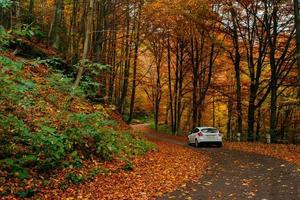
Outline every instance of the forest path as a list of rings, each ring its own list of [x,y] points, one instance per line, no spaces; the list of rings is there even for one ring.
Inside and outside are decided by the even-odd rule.
[[[146,136],[151,139],[163,141],[192,148],[197,153],[203,153],[209,155],[212,159],[211,165],[203,175],[197,182],[192,182],[185,185],[173,192],[166,194],[158,199],[194,199],[201,200],[214,199],[231,200],[235,199],[239,200],[244,199],[273,200],[295,200],[300,199],[300,176],[299,167],[294,164],[274,158],[256,154],[230,150],[223,148],[217,148],[213,147],[207,148],[197,148],[187,145],[183,138],[178,137],[174,137],[164,134],[157,133],[149,128],[145,125],[133,125],[134,129],[145,132]]]

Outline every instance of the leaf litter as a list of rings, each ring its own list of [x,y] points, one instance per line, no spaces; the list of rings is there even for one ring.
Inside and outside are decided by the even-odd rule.
[[[157,145],[158,149],[148,153],[144,156],[135,157],[132,162],[134,167],[135,168],[131,171],[122,170],[122,161],[114,161],[111,163],[107,163],[103,166],[110,172],[107,174],[101,173],[97,175],[93,181],[88,182],[77,185],[72,185],[64,191],[59,187],[59,179],[56,184],[44,188],[41,193],[37,194],[36,198],[49,199],[154,199],[164,194],[175,190],[190,181],[197,181],[205,170],[209,165],[210,159],[208,156],[201,154],[197,154],[192,150],[188,148],[163,142],[154,141]],[[61,172],[62,177],[65,172]]]

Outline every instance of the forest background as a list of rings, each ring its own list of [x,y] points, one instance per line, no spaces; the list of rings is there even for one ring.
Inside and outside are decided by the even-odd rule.
[[[300,117],[298,91],[299,84],[297,80],[299,69],[297,62],[296,33],[294,5],[291,1],[259,0],[224,1],[188,0],[81,0],[29,0],[19,1],[1,0],[0,21],[3,41],[5,33],[12,36],[17,33],[31,39],[35,43],[43,43],[51,46],[57,51],[50,60],[60,63],[59,68],[74,79],[74,88],[78,87],[83,81],[89,84],[90,92],[88,96],[90,101],[113,105],[128,123],[142,121],[153,117],[154,129],[167,128],[172,135],[186,133],[196,126],[214,126],[219,128],[229,140],[233,140],[237,133],[241,133],[243,140],[254,141],[264,140],[266,134],[270,134],[273,142],[277,139],[286,139],[293,140],[299,133]],[[15,46],[14,54],[30,57],[27,47]],[[43,57],[43,53],[32,49],[36,56]]]

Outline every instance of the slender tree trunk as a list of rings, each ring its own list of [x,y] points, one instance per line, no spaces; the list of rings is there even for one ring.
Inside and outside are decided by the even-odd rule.
[[[132,120],[133,116],[135,99],[136,89],[137,68],[137,63],[139,50],[140,38],[140,28],[141,12],[143,1],[141,1],[138,9],[137,26],[136,33],[135,46],[134,55],[133,72],[132,89],[131,93],[130,110],[128,122],[129,124]]]
[[[60,34],[63,28],[62,22],[63,20],[64,4],[64,0],[56,0],[55,5],[55,11],[50,27],[48,35],[48,40],[51,45],[55,48],[59,49],[61,47],[62,41],[60,40],[64,39],[60,37]]]
[[[235,68],[236,85],[236,89],[237,105],[237,116],[238,114],[237,122],[238,128],[237,126],[238,133],[243,133],[243,124],[242,103],[242,99],[241,88],[240,71],[238,66],[236,63]]]
[[[176,61],[175,72],[175,76],[174,93],[174,121],[173,132],[176,133],[177,127],[177,123],[178,107],[178,90],[179,74],[179,40],[177,37],[176,46]]]
[[[232,112],[233,102],[231,97],[228,97],[227,110],[228,110],[227,113],[227,140],[230,141],[232,140]]]
[[[271,70],[271,82],[270,86],[271,90],[271,96],[270,113],[270,133],[272,142],[276,141],[275,140],[276,135],[277,121],[277,87],[276,70],[272,69]],[[273,62],[272,60],[271,63]]]
[[[34,0],[30,0],[29,5],[29,9],[28,10],[29,14],[33,14],[34,4]]]
[[[296,34],[296,40],[297,56],[297,61],[298,77],[298,98],[300,98],[300,21],[299,4],[299,0],[294,0],[294,10],[295,18]]]
[[[77,33],[76,35],[75,30],[77,22],[77,17],[78,5],[77,1],[73,1],[72,6],[72,14],[70,20],[70,30],[68,36],[69,44],[68,48],[69,56],[67,56],[67,58],[71,63],[72,66],[75,63],[76,59],[76,54],[74,50],[75,48],[75,40],[77,43],[75,36],[77,37]]]
[[[270,129],[271,141],[273,142],[275,141],[277,124],[277,88],[278,90],[277,83],[277,70],[276,57],[275,59],[276,54],[277,32],[277,10],[279,5],[275,4],[273,9],[272,18],[272,22],[273,24],[270,28],[268,33],[269,37],[270,49],[269,55],[270,55],[271,78],[270,89],[271,87],[271,93],[270,118]],[[272,27],[272,34],[271,31],[271,27]]]
[[[255,118],[255,97],[251,91],[253,91],[253,89],[250,89],[250,93],[248,109],[248,133],[247,140],[249,141],[253,141],[254,128]]]
[[[215,100],[214,93],[212,98],[213,100],[213,107],[212,112],[213,110],[212,116],[213,120],[212,118],[212,127],[215,127]]]
[[[116,71],[117,71],[116,69],[117,65],[116,67],[117,48],[117,33],[116,16],[116,3],[114,0],[112,7],[113,7],[112,10],[113,14],[112,21],[112,30],[113,28],[112,35],[112,59],[111,63],[112,69],[110,76],[110,91],[109,98],[110,102],[115,103],[113,99],[113,95],[115,91]]]
[[[89,44],[91,36],[92,30],[93,11],[94,7],[94,0],[90,0],[89,9],[88,19],[87,22],[85,35],[84,46],[82,57],[82,59],[86,59],[88,58]],[[86,66],[80,65],[75,82],[73,86],[74,89],[76,89],[79,85],[81,79],[84,71],[84,67]]]
[[[119,104],[119,112],[122,113],[124,112],[124,106],[127,95],[128,87],[128,83],[130,71],[130,50],[131,52],[130,43],[130,6],[128,1],[127,0],[126,23],[126,32],[125,51],[125,63],[124,70],[123,85],[121,93],[121,96]]]
[[[236,106],[238,118],[237,119],[237,129],[238,133],[242,134],[243,133],[242,122],[243,121],[242,118],[243,117],[242,112],[242,98],[241,89],[240,70],[240,63],[241,57],[239,47],[239,42],[238,31],[236,14],[234,10],[232,8],[231,12],[231,16],[233,21],[233,36],[232,36],[234,47],[234,68],[236,84],[236,97],[237,99]]]
[[[90,35],[92,31],[92,25],[94,6],[94,0],[90,0],[88,17],[87,22],[85,33],[84,48],[82,56],[82,59],[87,59],[88,57],[89,46],[90,40]],[[65,105],[63,107],[63,112],[60,113],[61,116],[65,111],[67,111],[68,110],[73,100],[75,91],[78,87],[80,83],[81,79],[83,75],[84,69],[85,66],[81,65],[80,65],[78,70],[76,78],[74,84],[73,84],[71,93],[67,98]]]
[[[34,0],[30,0],[28,10],[28,15],[29,13],[28,18],[28,23],[31,24],[34,20]]]
[[[255,139],[257,142],[260,141],[260,135],[261,121],[261,108],[258,108],[257,120],[256,127],[256,132],[255,137],[256,135]]]
[[[17,23],[20,19],[19,20],[20,16],[20,0],[16,0],[14,1],[15,3],[15,9],[16,10],[15,13],[16,11],[15,15],[16,21]]]
[[[161,96],[161,82],[160,78],[161,74],[160,72],[161,64],[161,56],[163,55],[156,55],[158,56],[157,60],[156,69],[156,78],[155,95],[155,106],[154,110],[155,124],[155,128],[156,132],[158,130],[159,116],[159,112]]]
[[[180,130],[181,126],[182,106],[182,102],[183,84],[183,74],[184,50],[184,45],[182,39],[180,42],[180,49],[179,72],[179,76],[178,80],[179,86],[178,91],[178,98],[177,103],[178,101],[177,112],[177,119],[176,125],[177,123],[176,132],[177,135]]]
[[[170,39],[168,36],[167,56],[167,60],[168,64],[167,62],[168,68],[168,83],[169,99],[170,114],[171,122],[172,132],[174,135],[175,131],[173,127],[175,126],[174,125],[174,116],[173,111],[174,113],[173,106],[173,99],[172,88],[171,71],[171,52]]]
[[[194,40],[192,37],[191,46],[191,56],[193,68],[193,79],[192,86],[193,90],[192,95],[192,127],[196,127],[197,126],[198,108],[198,102],[197,104],[198,99],[197,97],[198,89],[197,91],[198,85],[199,72],[198,53],[198,48],[197,37],[195,40],[195,46],[194,44]],[[196,55],[195,56],[194,50],[196,51]]]

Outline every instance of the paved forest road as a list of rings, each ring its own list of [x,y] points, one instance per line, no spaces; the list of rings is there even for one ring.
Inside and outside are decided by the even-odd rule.
[[[201,148],[189,147],[199,153],[204,153],[209,155],[212,159],[212,165],[196,183],[190,183],[183,187],[171,193],[167,194],[159,199],[195,199],[200,200],[215,199],[230,200],[235,199],[240,200],[247,199],[270,200],[300,200],[300,176],[299,167],[288,162],[273,158],[259,155],[213,147],[209,148]],[[137,124],[137,128],[144,131],[148,137],[180,145],[188,146],[186,143],[168,138],[162,138],[161,133],[158,137],[152,130]]]

